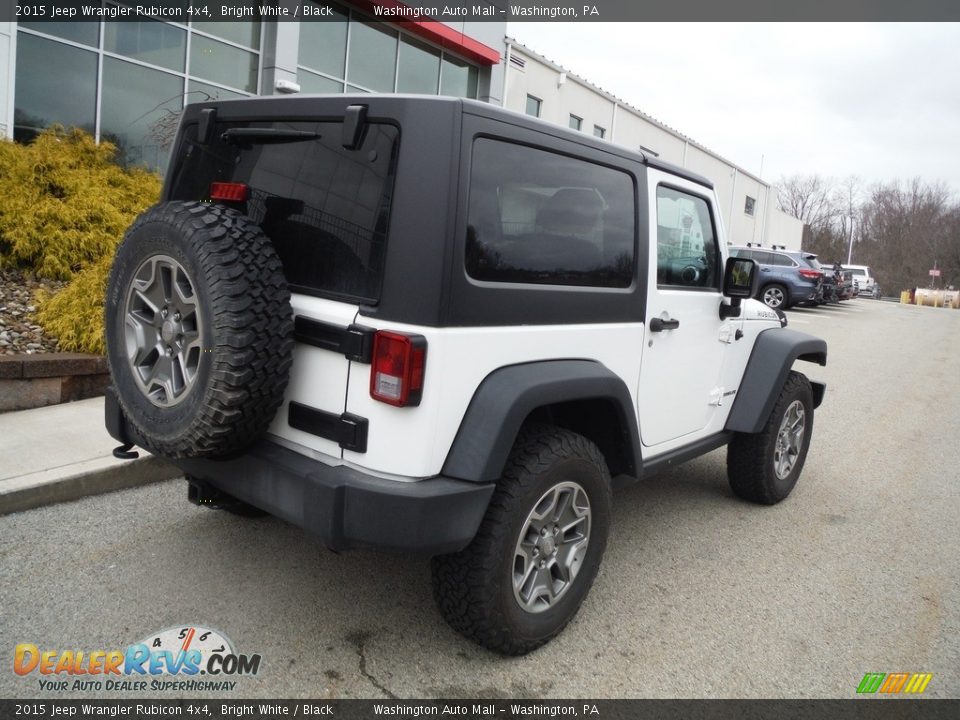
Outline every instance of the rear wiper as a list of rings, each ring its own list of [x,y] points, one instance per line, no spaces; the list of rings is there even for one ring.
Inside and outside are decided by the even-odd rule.
[[[232,128],[222,132],[221,141],[243,146],[248,146],[254,144],[271,144],[301,142],[320,139],[322,134],[316,132],[276,128]]]

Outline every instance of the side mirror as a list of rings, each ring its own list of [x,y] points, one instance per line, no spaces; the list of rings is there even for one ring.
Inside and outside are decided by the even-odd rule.
[[[758,278],[756,270],[757,266],[753,259],[731,257],[726,260],[723,284],[723,294],[728,297],[736,299],[743,298],[749,298],[755,295]]]
[[[757,265],[754,260],[746,258],[729,257],[726,262],[723,283],[723,295],[732,299],[730,305],[722,304],[720,308],[721,320],[730,317],[740,317],[740,299],[753,297],[756,293],[758,281]]]

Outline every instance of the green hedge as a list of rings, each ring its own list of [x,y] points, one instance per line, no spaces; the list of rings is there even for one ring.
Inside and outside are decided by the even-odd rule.
[[[125,169],[114,163],[116,148],[108,142],[97,144],[90,135],[79,130],[54,127],[43,132],[30,145],[0,141],[0,263],[25,269],[41,277],[71,281],[59,294],[39,296],[38,320],[45,330],[57,336],[62,350],[104,353],[103,316],[106,279],[115,250],[134,217],[157,201],[161,187],[161,177],[142,169]]]

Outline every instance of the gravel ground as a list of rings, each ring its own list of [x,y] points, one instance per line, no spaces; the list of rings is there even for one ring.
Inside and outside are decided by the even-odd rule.
[[[54,291],[62,289],[66,283],[62,281],[55,281],[36,278],[19,270],[2,269],[0,273],[0,355],[29,354],[45,352],[56,352],[58,348],[58,338],[46,333],[36,321],[34,314],[36,310],[35,295],[38,290],[43,289]]]

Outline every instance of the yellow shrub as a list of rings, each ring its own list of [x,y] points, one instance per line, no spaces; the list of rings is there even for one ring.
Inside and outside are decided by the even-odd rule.
[[[141,169],[125,170],[114,163],[115,146],[105,142],[98,145],[91,136],[77,129],[67,131],[56,127],[44,131],[30,146],[7,141],[0,143],[0,254],[7,263],[29,268],[41,277],[69,279],[83,267],[113,252],[133,218],[158,200],[161,182],[159,176]]]
[[[41,326],[49,333],[57,337],[60,350],[102,354],[106,353],[103,321],[106,286],[113,257],[112,253],[87,266],[74,277],[64,289],[54,294],[39,292],[37,319]]]
[[[72,280],[61,293],[40,298],[39,320],[46,330],[59,337],[61,349],[104,353],[102,317],[106,277],[116,248],[134,218],[158,200],[162,180],[155,174],[142,169],[123,169],[114,162],[116,148],[108,142],[97,144],[91,136],[79,130],[54,127],[43,132],[29,146],[0,140],[0,264],[22,267],[42,277]]]

